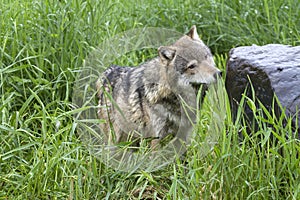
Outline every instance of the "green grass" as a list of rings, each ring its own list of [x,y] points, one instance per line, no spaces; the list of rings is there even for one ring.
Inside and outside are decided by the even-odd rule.
[[[134,1],[84,0],[56,1],[52,0],[38,1],[14,1],[2,0],[0,4],[0,177],[0,199],[136,199],[148,197],[160,199],[300,199],[300,166],[298,155],[300,147],[296,139],[288,139],[284,136],[294,134],[290,120],[283,126],[283,116],[277,119],[272,113],[265,113],[263,106],[251,107],[257,111],[256,119],[260,128],[248,136],[243,118],[238,116],[237,120],[232,122],[230,116],[230,110],[226,106],[227,116],[219,142],[206,157],[202,157],[199,151],[199,143],[194,143],[189,149],[185,158],[177,161],[161,170],[149,173],[136,171],[129,173],[117,171],[107,167],[89,151],[76,135],[76,126],[72,113],[72,99],[74,82],[87,55],[103,41],[123,31],[134,28],[151,27],[163,27],[173,29],[183,33],[193,24],[197,25],[199,34],[215,55],[215,60],[219,67],[224,70],[229,49],[236,46],[256,44],[278,43],[294,45],[300,45],[300,5],[297,0],[248,1],[234,1],[213,0],[203,2],[167,0],[159,1],[145,0],[142,5]],[[208,119],[205,114],[199,124],[199,134],[205,134]],[[254,105],[251,98],[244,98],[245,104]],[[238,134],[244,134],[244,141],[239,140]],[[140,62],[142,60],[131,60],[128,64]],[[204,106],[204,114],[210,106]],[[126,60],[122,57],[122,63],[126,64]],[[272,133],[277,141],[273,142]],[[271,122],[273,129],[268,126]]]

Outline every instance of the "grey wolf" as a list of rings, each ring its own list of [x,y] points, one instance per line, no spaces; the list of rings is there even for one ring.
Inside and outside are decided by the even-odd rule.
[[[114,144],[122,142],[138,140],[141,138],[152,138],[151,147],[156,147],[162,139],[169,135],[176,136],[180,127],[187,127],[180,132],[182,138],[184,138],[185,133],[191,129],[192,125],[187,115],[193,115],[193,112],[183,112],[183,108],[182,101],[193,107],[196,103],[197,88],[202,84],[206,85],[215,82],[221,71],[216,68],[212,55],[209,49],[199,37],[195,26],[192,26],[189,32],[170,46],[162,46],[158,48],[158,56],[136,67],[123,67],[114,65],[105,70],[97,82],[97,87],[99,102],[99,107],[98,114],[99,118],[106,120],[106,123],[100,124],[100,128],[106,135],[108,141]]]

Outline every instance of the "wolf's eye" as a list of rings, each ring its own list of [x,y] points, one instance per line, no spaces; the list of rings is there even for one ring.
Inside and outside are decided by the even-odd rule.
[[[196,68],[196,64],[192,64],[188,66],[189,69],[193,69]]]

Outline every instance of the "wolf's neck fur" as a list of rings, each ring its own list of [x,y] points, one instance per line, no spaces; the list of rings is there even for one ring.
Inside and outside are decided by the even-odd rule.
[[[148,64],[145,67],[145,73],[150,73],[154,76],[148,76],[151,77],[155,77],[155,79],[150,80],[146,80],[147,83],[152,86],[151,89],[146,87],[146,97],[150,103],[154,104],[163,99],[170,98],[174,98],[174,96],[180,95],[184,93],[194,92],[192,87],[188,82],[187,80],[183,79],[181,81],[180,77],[182,77],[177,73],[179,73],[174,67],[172,63],[171,62],[168,66],[164,66],[160,61],[158,57],[151,60],[150,60]]]

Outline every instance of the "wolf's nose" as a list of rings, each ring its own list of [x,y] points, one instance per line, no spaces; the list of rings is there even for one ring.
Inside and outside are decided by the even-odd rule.
[[[222,71],[219,71],[215,73],[214,76],[214,77],[216,80],[222,77]]]

